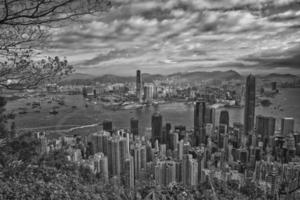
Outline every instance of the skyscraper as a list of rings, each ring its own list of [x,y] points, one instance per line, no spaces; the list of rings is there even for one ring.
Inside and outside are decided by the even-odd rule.
[[[281,121],[281,132],[282,136],[287,136],[289,134],[294,132],[294,118],[286,118],[288,117],[284,118]]]
[[[120,139],[118,138],[113,138],[112,141],[112,174],[118,176],[119,178],[121,171],[121,165],[120,148]]]
[[[194,110],[194,133],[196,141],[195,143],[197,147],[199,145],[202,143],[205,144],[205,117],[206,105],[204,101],[197,101]]]
[[[142,91],[142,79],[141,72],[142,71],[138,70],[136,72],[136,96],[137,98],[141,103],[142,99],[142,93],[141,95]]]
[[[113,121],[108,120],[104,120],[103,123],[103,130],[105,131],[112,132],[113,127],[112,122]]]
[[[120,165],[121,173],[125,172],[124,171],[125,165],[124,167],[125,162],[129,157],[129,156],[128,152],[129,153],[127,149],[128,149],[127,144],[128,146],[126,138],[124,137],[120,139],[119,144],[120,148],[119,146],[120,154]]]
[[[276,91],[277,89],[277,82],[273,82],[271,83],[272,89],[272,91]]]
[[[247,77],[246,84],[245,102],[244,117],[244,134],[247,135],[254,129],[254,124],[255,110],[255,106],[256,82],[255,77],[251,74]]]
[[[172,183],[176,182],[176,163],[173,161],[160,161],[156,163],[154,171],[155,171],[155,178],[156,184],[163,186],[167,186]]]
[[[183,156],[182,165],[182,181],[183,185],[188,186],[194,186],[198,184],[198,164],[197,160],[193,159],[191,154],[186,154]]]
[[[205,123],[212,123],[213,119],[213,109],[209,107],[206,107],[205,114]]]
[[[139,143],[137,144],[136,144],[133,150],[134,168],[134,175],[136,179],[137,179],[141,178],[142,172],[143,170],[144,172],[146,168],[147,156],[146,146]]]
[[[222,110],[220,113],[219,125],[220,124],[226,124],[228,128],[229,126],[229,114],[227,110]]]
[[[126,186],[132,189],[134,189],[134,179],[135,181],[134,172],[134,160],[132,156],[129,156],[129,158],[127,158],[124,165],[125,169],[124,169],[125,171],[123,179],[124,179],[125,185]]]
[[[159,113],[157,112],[152,115],[151,125],[152,127],[152,143],[154,143],[156,139],[157,140],[160,142],[161,142],[162,132],[162,115]]]
[[[264,150],[265,148],[269,142],[270,135],[271,136],[273,136],[275,132],[275,127],[276,119],[272,117],[268,117],[260,115],[256,116],[256,133],[262,137],[263,140]]]
[[[154,97],[154,86],[151,84],[147,85],[145,85],[144,88],[144,98],[145,102],[152,102],[152,101]]]
[[[134,136],[138,136],[139,130],[138,131],[139,127],[139,123],[138,119],[134,118],[131,118],[130,122],[130,126],[131,132]]]

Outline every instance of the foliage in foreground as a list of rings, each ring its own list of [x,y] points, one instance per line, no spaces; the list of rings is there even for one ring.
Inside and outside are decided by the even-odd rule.
[[[138,184],[135,191],[130,191],[122,187],[108,183],[103,183],[103,181],[93,174],[89,169],[81,167],[70,162],[66,159],[66,155],[64,151],[55,151],[47,155],[40,155],[38,151],[40,143],[28,135],[23,136],[11,141],[4,146],[0,147],[0,199],[15,200],[22,200],[41,199],[50,200],[54,199],[67,200],[79,200],[83,199],[88,200],[143,199],[154,199],[158,200],[163,199],[176,200],[211,199],[215,199],[208,184],[201,185],[200,187],[187,189],[179,185],[174,185],[167,188],[158,188],[152,182],[148,180]],[[225,183],[216,183],[215,187],[218,199],[252,199],[237,191],[236,185],[223,187]]]

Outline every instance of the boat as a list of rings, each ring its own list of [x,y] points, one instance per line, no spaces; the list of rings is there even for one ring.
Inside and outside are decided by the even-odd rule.
[[[57,110],[53,108],[49,113],[53,115],[59,114],[58,113],[58,111]]]
[[[142,104],[130,104],[122,107],[124,108],[122,109],[127,109],[125,110],[132,109],[137,109],[142,108],[145,106]]]
[[[267,107],[271,105],[272,104],[270,100],[268,99],[262,99],[260,102],[262,106]]]

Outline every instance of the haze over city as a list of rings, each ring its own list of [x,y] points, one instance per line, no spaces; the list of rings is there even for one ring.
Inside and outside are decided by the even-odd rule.
[[[300,32],[300,0],[67,0],[0,0],[0,200],[64,199],[73,200],[168,200],[300,200]]]
[[[43,54],[50,55],[66,56],[78,72],[100,75],[106,74],[133,75],[138,68],[147,73],[169,74],[174,72],[227,70],[231,69],[243,74],[253,72],[258,74],[265,73],[290,73],[299,74],[300,31],[300,13],[299,9],[300,4],[299,0],[248,0],[244,1],[232,0],[161,0],[157,1],[143,0],[112,0],[112,9],[104,13],[80,17],[81,23],[72,23],[67,27],[53,29],[54,35],[51,43],[47,44]]]

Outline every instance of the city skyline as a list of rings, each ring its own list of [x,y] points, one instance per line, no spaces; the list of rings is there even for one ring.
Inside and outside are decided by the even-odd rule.
[[[0,75],[0,199],[68,199],[75,200],[82,199],[95,200],[104,199],[149,200],[160,199],[193,200],[197,199],[214,200],[222,199],[265,200],[296,200],[300,199],[300,33],[300,0],[74,0],[0,0]]]
[[[113,0],[111,10],[91,16],[84,16],[80,18],[81,22],[58,28],[53,29],[53,39],[41,52],[46,55],[66,56],[78,72],[99,75],[107,74],[126,75],[133,74],[137,68],[147,73],[169,74],[177,72],[227,70],[232,69],[244,74],[254,72],[260,74],[275,72],[300,74],[298,57],[300,47],[299,32],[300,5],[298,0],[278,0],[274,1],[258,0],[237,1],[235,0],[217,1],[197,0],[193,1],[177,0],[153,1],[148,0],[142,1],[131,0],[125,1]]]

